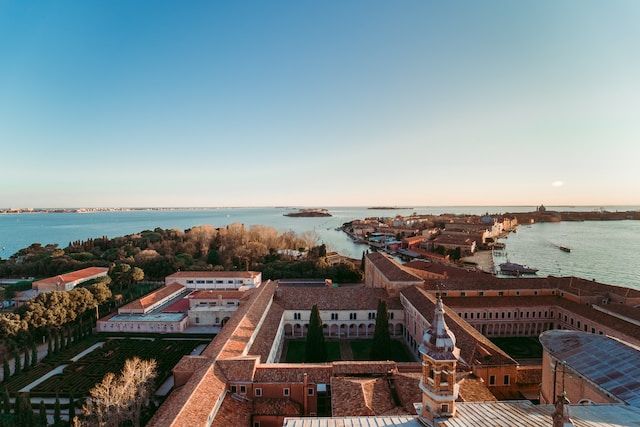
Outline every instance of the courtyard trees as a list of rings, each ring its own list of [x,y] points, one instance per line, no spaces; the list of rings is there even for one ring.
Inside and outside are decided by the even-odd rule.
[[[371,360],[391,360],[391,338],[389,332],[389,327],[386,301],[379,300],[377,309],[375,329],[371,351]]]
[[[305,347],[305,362],[325,362],[327,359],[327,351],[324,338],[322,322],[317,305],[313,305],[311,312]]]

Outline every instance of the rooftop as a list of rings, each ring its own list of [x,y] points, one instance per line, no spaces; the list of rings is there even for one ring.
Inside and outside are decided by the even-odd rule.
[[[539,338],[545,350],[557,359],[564,361],[569,368],[615,397],[632,406],[640,407],[640,349],[610,337],[583,332],[562,330],[545,331]]]
[[[117,314],[109,318],[109,322],[128,322],[132,321],[137,322],[177,322],[183,319],[187,315],[184,313],[164,313],[142,314]]]
[[[43,279],[33,282],[33,286],[42,285],[61,285],[81,280],[87,280],[94,277],[94,276],[108,273],[109,268],[103,267],[90,267],[59,275]]]
[[[177,283],[172,283],[148,294],[121,307],[119,310],[146,309],[162,300],[180,292],[186,288],[184,286]]]
[[[402,307],[398,298],[390,297],[385,289],[379,288],[360,287],[318,288],[304,288],[286,287],[284,288],[279,288],[276,293],[276,299],[283,308],[287,310],[310,310],[314,304],[321,310],[376,310],[378,305],[379,300],[386,301],[388,309],[401,309]]]
[[[422,282],[421,278],[408,272],[404,269],[396,262],[380,252],[373,252],[366,255],[367,259],[391,282]]]
[[[180,271],[170,275],[166,277],[166,279],[189,278],[254,278],[261,274],[260,272],[248,271]]]

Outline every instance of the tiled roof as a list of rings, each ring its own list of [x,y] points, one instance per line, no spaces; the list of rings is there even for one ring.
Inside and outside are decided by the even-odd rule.
[[[375,375],[373,374],[383,375],[397,370],[397,366],[396,362],[390,361],[337,361],[339,362],[332,362],[334,375],[349,376],[356,376],[364,374],[369,375]]]
[[[217,363],[223,373],[225,378],[230,382],[252,382],[256,366],[258,361],[256,357],[242,357],[240,358],[218,360]]]
[[[373,252],[366,255],[369,261],[391,282],[422,282],[422,279],[406,271],[396,262],[380,252]]]
[[[261,362],[266,362],[274,342],[282,317],[284,310],[278,302],[274,301],[271,306],[256,336],[248,354],[260,356]]]
[[[419,388],[419,383],[422,373],[420,372],[413,372],[411,373],[397,373],[393,375],[393,381],[399,398],[407,414],[415,414],[415,409],[413,404],[422,400],[422,394]]]
[[[308,382],[318,384],[329,384],[332,373],[332,368],[331,364],[278,364],[264,364],[258,365],[255,371],[254,378],[254,383],[303,383],[304,375],[306,372]]]
[[[466,402],[478,402],[497,401],[496,397],[491,392],[481,378],[477,377],[471,373],[466,372],[458,375],[459,386],[460,384],[459,393],[459,400]]]
[[[462,361],[469,365],[476,364],[500,365],[505,364],[518,364],[513,359],[455,313],[451,308],[445,307],[445,314],[447,324],[456,337],[456,344],[460,348]],[[435,305],[435,297],[416,286],[402,289],[401,293],[424,317],[427,322],[431,322],[433,317]],[[477,359],[481,354],[481,359]]]
[[[331,377],[331,394],[332,416],[366,416],[386,414],[396,408],[387,378]]]
[[[119,308],[120,310],[133,309],[145,309],[160,301],[164,299],[180,292],[186,288],[184,286],[176,283],[172,283],[172,284],[165,286],[146,295],[125,305]]]
[[[303,410],[302,405],[290,398],[273,398],[259,397],[253,399],[253,415],[291,416],[299,416],[303,415]]]
[[[253,409],[253,405],[251,401],[237,398],[231,394],[226,394],[222,403],[212,423],[212,427],[246,426],[250,425]],[[201,425],[199,424],[187,424],[184,426],[195,427]],[[207,424],[201,423],[202,426]]]
[[[249,278],[253,278],[257,277],[261,273],[252,271],[180,271],[166,277],[166,279],[183,278]]]
[[[461,277],[465,278],[472,277],[475,275],[486,275],[488,274],[477,271],[472,271],[451,265],[444,264],[435,262],[431,262],[419,260],[414,260],[404,264],[404,267],[413,269],[414,270],[420,270],[448,277]]]
[[[360,287],[316,288],[299,288],[287,287],[278,289],[276,296],[277,301],[282,305],[284,309],[291,310],[297,309],[304,310],[310,310],[315,303],[320,310],[376,310],[378,305],[379,300],[387,301],[387,309],[401,309],[402,307],[397,298],[390,297],[385,289],[380,288]]]
[[[634,321],[640,322],[640,307],[635,307],[627,305],[614,303],[599,305],[598,308],[599,309],[611,312],[618,316],[621,316],[625,318],[630,319]]]
[[[94,276],[100,274],[106,274],[109,270],[109,268],[103,267],[89,267],[83,269],[59,275],[43,279],[33,282],[33,286],[42,285],[62,285],[80,280],[86,279]]]
[[[183,313],[188,311],[189,307],[189,302],[186,298],[182,298],[177,301],[162,309],[162,312],[167,313]]]

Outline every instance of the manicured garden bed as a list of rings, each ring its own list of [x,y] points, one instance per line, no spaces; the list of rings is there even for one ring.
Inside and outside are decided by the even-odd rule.
[[[491,341],[512,357],[516,359],[537,359],[542,357],[542,346],[537,337],[501,337],[499,338],[491,338]]]
[[[287,343],[287,351],[285,359],[286,363],[304,363],[305,355],[305,340],[289,340]],[[340,345],[338,341],[326,341],[327,349],[327,353],[329,361],[337,361],[341,360],[340,349]]]
[[[369,339],[363,339],[361,340],[352,340],[350,343],[354,358],[354,360],[371,360],[370,353],[373,340]],[[391,360],[398,362],[414,362],[415,360],[402,342],[391,339]]]

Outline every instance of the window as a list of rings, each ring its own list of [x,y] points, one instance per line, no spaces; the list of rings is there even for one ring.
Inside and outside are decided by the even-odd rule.
[[[192,280],[187,280],[187,284],[192,284],[195,282]]]
[[[509,375],[504,375],[503,382],[504,385],[509,385],[510,381],[510,379]]]
[[[206,280],[206,284],[213,284],[213,280]]]
[[[196,324],[200,323],[200,320],[198,316],[197,318],[196,316],[195,321]]]
[[[489,385],[495,385],[495,381],[496,381],[495,375],[491,375],[489,378]]]
[[[390,321],[391,320],[395,319],[394,318],[394,314],[395,313],[392,312],[388,313]]]
[[[484,296],[484,292],[483,291],[479,291],[479,296]]]
[[[357,320],[357,313],[353,312],[351,313],[350,314],[350,320]]]
[[[501,290],[499,293],[498,291],[498,296],[503,296],[504,294],[503,290],[502,292]]]
[[[466,296],[466,292],[461,292],[460,295],[461,297],[465,297]]]
[[[294,313],[294,320],[301,320],[301,313],[297,312],[299,313]]]
[[[314,389],[313,387],[309,387],[307,390],[307,395],[309,396],[313,396],[314,394]]]
[[[203,280],[197,280],[196,283],[199,284],[203,284],[206,282]]]
[[[519,296],[520,294],[520,292],[518,291],[516,291],[516,296]]]
[[[442,404],[441,407],[441,412],[446,413],[450,412],[449,411],[449,407],[448,404]]]
[[[231,393],[236,393],[237,391],[237,387],[234,385],[232,385],[231,388]]]
[[[259,397],[262,396],[262,388],[255,388],[255,392],[254,390],[255,396]]]
[[[242,394],[246,394],[246,387],[245,385],[241,385],[240,388],[240,393]]]
[[[287,397],[290,396],[290,389],[288,388],[283,388],[283,396]]]
[[[253,423],[253,427],[259,427],[261,426],[260,421],[254,421]]]
[[[338,320],[338,313],[331,313],[331,320]]]
[[[374,320],[376,316],[376,313],[374,312],[369,312],[368,315],[368,319],[370,320]]]

